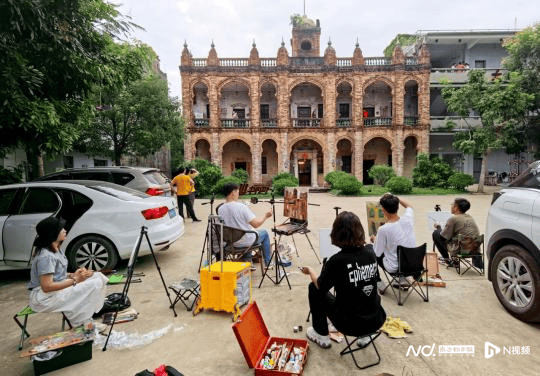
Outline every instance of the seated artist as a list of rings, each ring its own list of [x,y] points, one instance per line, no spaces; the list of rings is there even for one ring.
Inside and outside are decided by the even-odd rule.
[[[453,216],[449,218],[443,230],[441,230],[441,225],[435,224],[435,229],[432,235],[434,243],[441,255],[440,261],[445,264],[451,266],[453,265],[452,257],[456,256],[458,252],[469,253],[479,253],[480,244],[478,241],[479,235],[479,230],[474,220],[470,215],[465,213],[470,209],[470,202],[463,198],[456,198],[451,206],[451,212]],[[473,266],[483,269],[484,265],[480,257],[472,257]],[[457,241],[460,234],[462,238],[461,244]]]
[[[60,248],[66,237],[65,220],[52,217],[48,217],[39,222],[36,228],[38,236],[35,242],[36,248],[31,268],[31,279],[28,285],[30,291],[30,307],[37,312],[63,312],[73,326],[84,324],[91,322],[92,315],[101,309],[105,301],[107,278],[101,273],[79,268],[73,273],[67,273],[68,261],[63,250]]]
[[[272,216],[272,209],[259,218],[244,204],[238,201],[239,195],[239,186],[234,183],[229,183],[224,186],[223,191],[225,198],[225,203],[220,206],[217,213],[223,218],[224,225],[245,230],[257,229],[259,237],[259,244],[262,244],[264,262],[267,267],[271,260],[270,241],[268,231],[265,229],[258,229],[267,219]],[[246,234],[233,245],[239,247],[249,247],[255,239],[255,234]],[[251,262],[252,254],[244,255],[244,261]]]
[[[386,318],[386,314],[380,303],[380,297],[377,293],[376,286],[379,277],[376,258],[372,246],[365,243],[364,230],[358,217],[351,212],[344,211],[340,213],[334,221],[332,230],[330,235],[332,244],[342,249],[331,257],[323,266],[320,276],[317,277],[312,267],[301,267],[302,272],[311,277],[308,292],[309,303],[313,321],[313,327],[307,328],[306,337],[323,348],[330,348],[330,344],[327,317],[337,330],[347,335],[357,336],[371,334],[382,326]],[[364,346],[370,342],[362,338],[358,346]],[[328,291],[333,287],[335,291],[335,295]]]

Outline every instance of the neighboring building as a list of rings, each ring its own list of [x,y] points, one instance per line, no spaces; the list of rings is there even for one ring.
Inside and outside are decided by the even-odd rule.
[[[417,153],[428,153],[430,132],[430,52],[424,44],[410,57],[405,57],[400,46],[396,46],[391,57],[364,57],[357,43],[351,57],[338,57],[330,42],[321,57],[320,50],[320,24],[305,17],[293,24],[290,55],[283,42],[275,58],[260,58],[254,42],[249,58],[219,58],[213,43],[207,58],[193,58],[185,43],[182,53],[180,70],[182,83],[183,112],[186,119],[185,146],[185,159],[203,158],[211,161],[221,167],[225,175],[230,175],[234,169],[243,168],[249,173],[252,182],[266,182],[279,172],[292,172],[300,179],[300,185],[316,187],[324,185],[324,175],[335,170],[342,170],[354,174],[360,181],[369,182],[366,172],[373,164],[388,164],[393,166],[398,175],[411,176]]]
[[[504,40],[513,36],[518,31],[514,30],[471,30],[469,31],[418,31],[416,35],[419,42],[417,46],[427,45],[431,54],[430,95],[430,120],[431,126],[430,143],[430,154],[439,156],[459,170],[471,174],[478,182],[481,166],[481,158],[470,155],[466,155],[452,148],[452,143],[455,133],[473,126],[477,126],[481,124],[480,118],[472,112],[467,119],[448,112],[447,107],[441,95],[441,79],[449,80],[455,88],[461,86],[468,81],[468,69],[479,69],[484,70],[488,80],[494,80],[506,72],[501,67],[502,60],[507,56],[507,51],[502,45]],[[529,151],[516,155],[509,155],[503,150],[492,151],[488,159],[488,170],[492,175],[504,173],[508,174],[521,172],[526,168],[527,164],[533,161],[534,145],[528,145]],[[447,127],[448,121],[452,121],[456,126]],[[409,50],[404,47],[405,52]]]

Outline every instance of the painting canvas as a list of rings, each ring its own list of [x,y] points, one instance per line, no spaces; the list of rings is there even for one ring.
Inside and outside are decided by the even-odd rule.
[[[307,189],[302,189],[298,187],[285,187],[284,194],[284,216],[290,218],[297,220],[302,222],[307,221],[308,191]]]
[[[378,202],[366,202],[368,229],[369,236],[377,234],[378,228],[384,224],[385,220],[382,208]]]

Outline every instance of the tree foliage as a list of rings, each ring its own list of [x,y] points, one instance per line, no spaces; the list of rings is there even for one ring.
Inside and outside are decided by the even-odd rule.
[[[107,79],[96,88],[94,99],[95,103],[101,103],[94,110],[92,120],[84,130],[77,148],[95,154],[111,156],[118,166],[122,156],[129,153],[144,155],[154,152],[170,140],[181,138],[182,132],[182,122],[178,111],[179,105],[176,99],[169,98],[167,82],[159,78],[156,74],[148,73],[155,54],[149,47],[143,44],[129,44],[125,43],[121,45],[115,44],[110,46],[108,53],[116,58],[105,66]]]
[[[419,154],[417,157],[417,164],[413,169],[413,182],[414,186],[425,188],[433,187],[448,188],[448,178],[455,173],[454,169],[447,163],[442,160],[438,157],[434,157],[430,158],[428,154]]]
[[[396,175],[392,167],[387,165],[373,165],[368,171],[369,177],[374,180],[375,184],[378,185],[384,186],[388,180]]]
[[[25,146],[31,164],[36,168],[36,162],[42,154],[60,152],[68,149],[77,137],[79,123],[88,109],[85,101],[96,81],[102,74],[100,67],[106,58],[103,52],[113,37],[129,31],[134,26],[117,11],[117,5],[106,3],[102,0],[5,0],[0,3],[0,75],[2,84],[0,88],[0,128],[4,136],[0,141],[0,148]]]
[[[480,154],[482,158],[482,165],[478,190],[483,192],[483,183],[489,154],[492,149],[507,147],[515,149],[521,145],[519,141],[524,131],[525,121],[525,116],[532,100],[533,96],[522,91],[520,85],[520,74],[512,73],[503,80],[487,81],[484,70],[471,70],[468,74],[468,82],[460,88],[455,88],[446,83],[442,90],[442,95],[448,107],[449,111],[457,113],[461,116],[468,117],[472,112],[481,117],[481,127],[472,127],[462,134],[457,134],[453,143],[454,148],[468,154]]]

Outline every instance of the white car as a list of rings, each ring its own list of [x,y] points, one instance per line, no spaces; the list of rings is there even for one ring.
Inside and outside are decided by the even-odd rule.
[[[536,161],[508,187],[495,193],[488,214],[486,232],[487,255],[489,260],[489,270],[488,277],[501,304],[514,316],[523,321],[540,321],[540,161]]]
[[[177,200],[170,196],[151,196],[138,191],[107,182],[106,181],[56,181],[34,182],[0,186],[0,228],[1,232],[0,253],[0,270],[30,267],[34,241],[36,237],[35,225],[48,216],[60,217],[66,220],[67,237],[62,246],[72,269],[81,266],[95,270],[106,268],[113,269],[119,259],[128,259],[140,234],[142,226],[145,226],[154,251],[158,251],[167,248],[184,233],[184,221],[178,214]],[[151,253],[147,242],[144,238],[140,248],[139,255]]]

